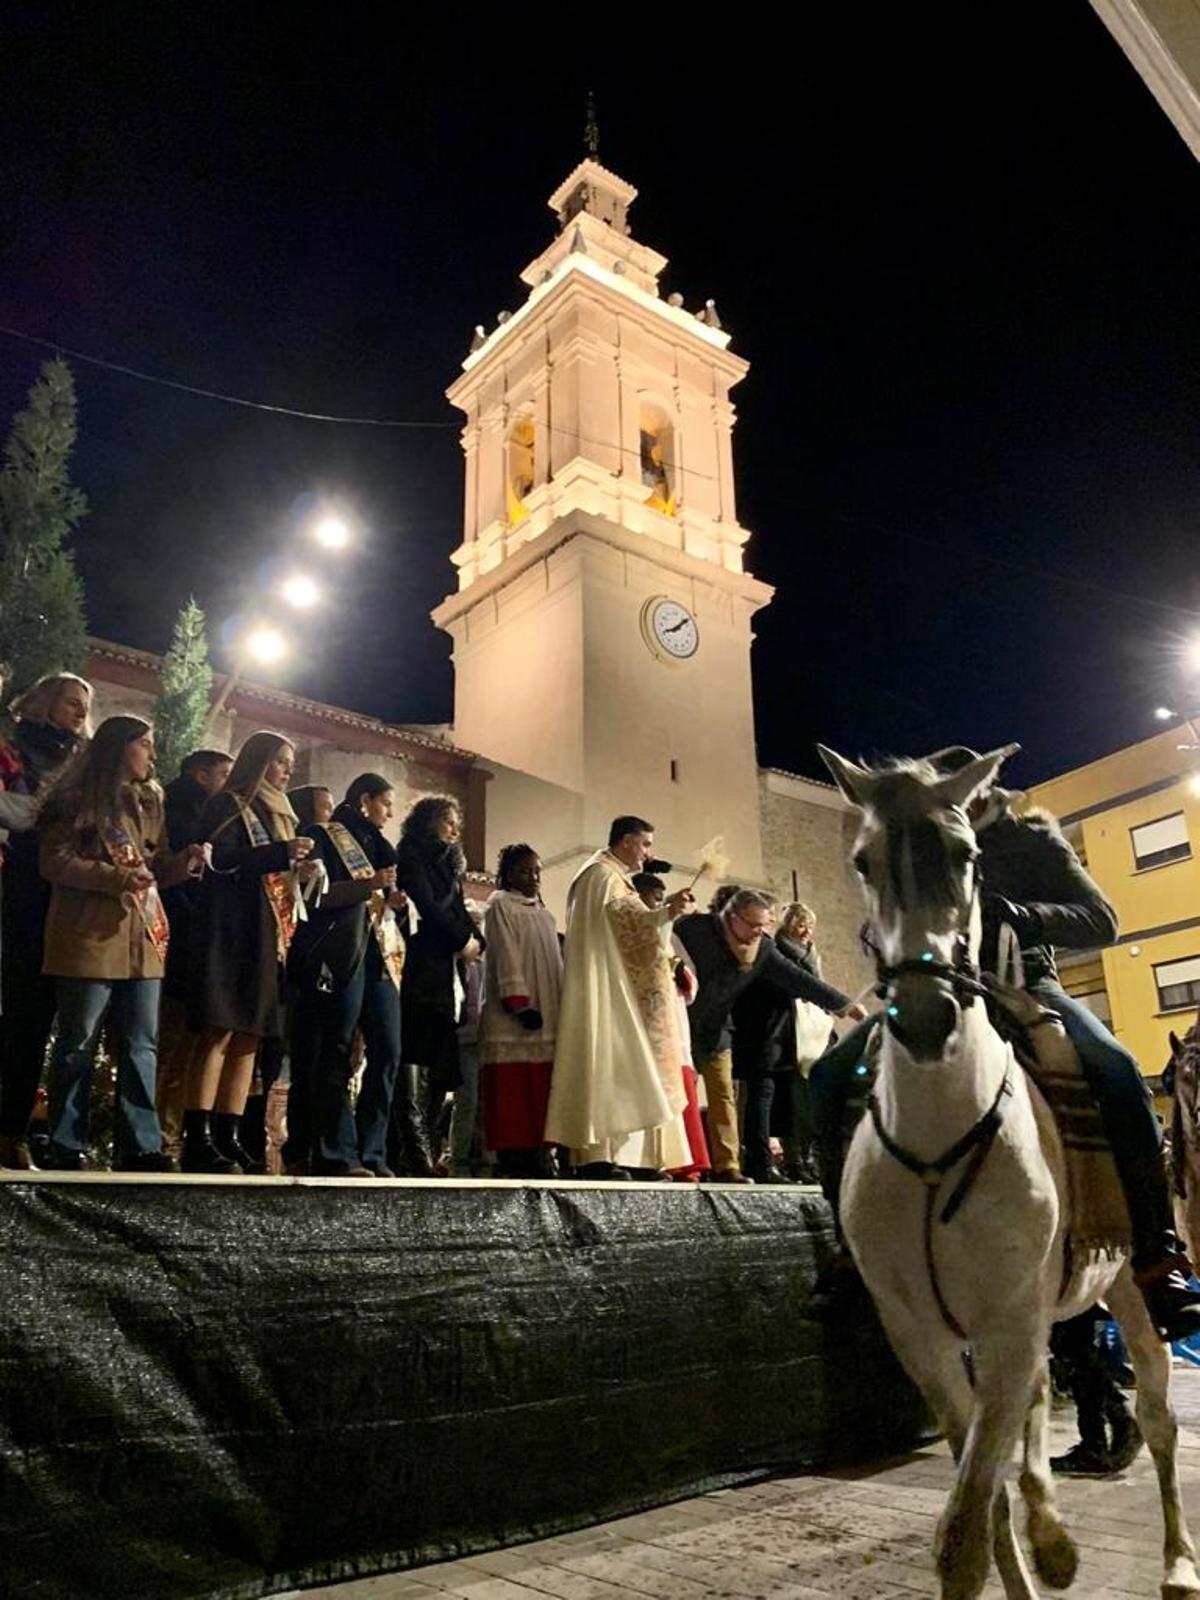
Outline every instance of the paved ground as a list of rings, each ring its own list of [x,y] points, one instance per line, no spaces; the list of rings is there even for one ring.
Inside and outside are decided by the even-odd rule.
[[[605,1600],[829,1600],[915,1600],[936,1595],[929,1552],[932,1529],[950,1479],[951,1463],[943,1448],[935,1448],[906,1459],[856,1471],[775,1479],[737,1490],[723,1491],[577,1533],[402,1574],[304,1591],[304,1600]],[[1160,1594],[1160,1517],[1152,1469],[1144,1451],[1127,1475],[1101,1482],[1067,1481],[1060,1502],[1082,1550],[1081,1572],[1072,1593],[1094,1600],[1150,1600]],[[1176,1396],[1182,1427],[1182,1471],[1192,1527],[1200,1532],[1200,1369],[1177,1369]],[[1069,1413],[1055,1420],[1056,1449],[1074,1438]]]

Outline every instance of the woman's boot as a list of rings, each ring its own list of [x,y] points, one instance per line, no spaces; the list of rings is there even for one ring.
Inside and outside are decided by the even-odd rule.
[[[422,1090],[421,1069],[418,1065],[406,1063],[400,1066],[393,1106],[393,1118],[406,1174],[411,1177],[433,1177],[434,1169],[426,1129]]]
[[[234,1164],[237,1170],[244,1174],[261,1174],[264,1170],[263,1163],[257,1160],[241,1145],[239,1138],[241,1118],[235,1114],[214,1112],[211,1119],[212,1141],[221,1156]]]
[[[182,1172],[224,1175],[235,1175],[241,1170],[237,1163],[223,1155],[213,1141],[209,1112],[204,1110],[187,1110],[184,1115],[182,1151],[180,1165]]]

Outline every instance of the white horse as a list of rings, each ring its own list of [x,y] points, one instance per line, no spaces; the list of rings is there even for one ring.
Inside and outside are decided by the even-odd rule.
[[[1200,1600],[1200,1579],[1181,1501],[1176,1460],[1177,1427],[1169,1402],[1170,1363],[1125,1260],[1085,1264],[1063,1283],[1067,1188],[1062,1144],[1050,1113],[972,993],[981,933],[975,865],[977,846],[965,808],[993,780],[1012,745],[945,777],[922,761],[869,771],[823,748],[820,752],[843,793],[862,815],[853,861],[862,883],[887,998],[872,1109],[852,1140],[840,1192],[844,1233],[897,1355],[923,1393],[947,1437],[957,1464],[956,1481],[937,1529],[935,1548],[942,1600],[972,1600],[984,1589],[993,1553],[1007,1600],[1038,1600],[1014,1530],[1004,1475],[1023,1432],[1021,1485],[1036,1570],[1048,1587],[1068,1588],[1076,1575],[1077,1551],[1057,1512],[1048,1448],[1050,1326],[1103,1300],[1121,1325],[1137,1377],[1137,1417],[1158,1471],[1165,1525],[1164,1600]]]

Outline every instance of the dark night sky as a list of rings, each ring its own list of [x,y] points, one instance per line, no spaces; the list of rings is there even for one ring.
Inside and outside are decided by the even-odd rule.
[[[752,373],[737,392],[740,519],[754,531],[748,564],[780,592],[760,621],[755,666],[761,758],[815,774],[814,739],[851,751],[919,751],[952,741],[1025,743],[1015,775],[1028,781],[1142,736],[1200,592],[1195,533],[1200,499],[1200,170],[1084,0],[946,0],[864,31],[860,6],[785,33],[666,12],[655,26],[614,9],[600,53],[554,12],[557,53],[539,45],[537,8],[437,37],[414,34],[409,7],[8,7],[0,27],[0,323],[168,378],[296,408],[454,424],[444,396],[476,323],[521,303],[517,273],[550,237],[546,197],[578,158],[587,87],[599,97],[603,161],[640,187],[633,231],[672,259],[662,284],[694,305],[711,293]],[[399,721],[445,721],[452,711],[449,649],[426,615],[451,586],[462,487],[457,429],[387,430],[308,422],[237,409],[76,364],[82,425],[75,474],[93,507],[77,541],[94,632],[160,650],[189,591],[219,625],[315,493],[345,495],[362,519],[367,543],[339,572],[339,609],[311,626],[285,686]],[[44,353],[0,337],[0,418],[17,410]]]

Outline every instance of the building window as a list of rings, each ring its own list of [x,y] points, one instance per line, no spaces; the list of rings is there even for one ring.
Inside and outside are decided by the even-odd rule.
[[[1191,857],[1191,851],[1184,814],[1180,812],[1130,829],[1135,862],[1138,870],[1156,867]]]
[[[651,491],[645,503],[669,517],[676,514],[676,499],[674,489],[674,430],[667,416],[658,408],[644,404],[639,411],[640,468],[643,485]]]
[[[1200,1004],[1200,955],[1177,961],[1155,964],[1153,969],[1158,992],[1160,1011],[1168,1011],[1191,1009]]]
[[[510,429],[506,445],[506,500],[507,516],[510,526],[515,526],[528,515],[524,502],[534,483],[534,427],[531,417],[519,416]]]
[[[1102,988],[1097,990],[1077,994],[1073,997],[1083,1005],[1105,1024],[1111,1027],[1112,1015],[1110,1000],[1106,989]]]

